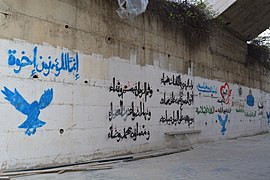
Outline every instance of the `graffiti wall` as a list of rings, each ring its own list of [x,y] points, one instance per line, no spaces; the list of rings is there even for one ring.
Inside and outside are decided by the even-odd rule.
[[[166,148],[170,139],[164,135],[165,132],[180,131],[187,131],[192,129],[201,130],[201,134],[195,135],[192,139],[193,143],[232,138],[244,135],[251,135],[265,131],[270,123],[269,95],[259,90],[230,83],[216,81],[170,71],[153,66],[147,65],[142,67],[128,60],[116,58],[104,58],[96,54],[88,55],[66,49],[42,45],[31,44],[21,41],[0,40],[0,73],[1,77],[0,86],[0,113],[2,114],[0,130],[1,136],[0,161],[1,169],[18,169],[39,166],[43,164],[51,165],[72,163],[127,153]]]
[[[195,119],[200,123],[200,127],[206,131],[202,131],[207,134],[206,138],[212,135],[221,135],[218,139],[227,138],[232,138],[237,137],[243,135],[248,135],[252,132],[264,131],[268,128],[265,124],[266,117],[265,113],[266,105],[270,102],[264,99],[265,93],[259,90],[253,89],[246,87],[226,82],[220,82],[209,80],[202,79],[198,77],[196,79],[197,83],[196,88],[196,93],[195,103],[196,101],[195,114],[196,114]]]

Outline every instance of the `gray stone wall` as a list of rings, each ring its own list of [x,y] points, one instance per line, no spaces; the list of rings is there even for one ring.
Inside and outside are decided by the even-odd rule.
[[[256,64],[248,65],[246,60],[247,58],[247,46],[245,42],[223,29],[215,29],[212,34],[210,40],[197,48],[190,47],[182,33],[169,26],[165,26],[163,22],[155,16],[148,12],[135,18],[134,20],[123,20],[118,17],[115,11],[117,7],[116,1],[108,0],[26,0],[8,0],[10,1],[0,0],[0,20],[1,24],[0,29],[0,38],[7,39],[21,39],[37,44],[47,43],[54,46],[58,46],[78,50],[86,54],[101,54],[105,57],[119,56],[120,58],[129,59],[131,54],[136,55],[136,59],[137,63],[143,65],[147,64],[154,65],[153,59],[159,59],[158,66],[171,70],[175,70],[181,73],[186,73],[189,66],[193,64],[193,74],[207,78],[236,83],[269,91],[269,78],[266,70],[262,71],[260,67]]]

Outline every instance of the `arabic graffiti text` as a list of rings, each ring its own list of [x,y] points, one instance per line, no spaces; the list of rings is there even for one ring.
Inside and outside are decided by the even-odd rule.
[[[145,82],[141,84],[141,82],[139,81],[133,84],[129,83],[127,84],[123,84],[119,81],[116,82],[116,80],[114,76],[113,81],[109,89],[109,92],[115,92],[117,93],[119,97],[123,98],[123,96],[124,94],[129,92],[133,93],[136,97],[142,98],[143,97],[145,101],[147,101],[147,97],[151,98],[153,93],[153,91],[150,86],[149,83]]]
[[[112,101],[110,105],[111,107],[111,108],[109,112],[109,121],[116,118],[116,117],[120,116],[124,118],[125,121],[129,115],[130,117],[131,115],[131,120],[135,120],[136,117],[144,117],[145,120],[150,120],[151,118],[151,112],[150,110],[145,108],[144,102],[140,102],[140,103],[139,107],[135,107],[134,104],[134,102],[131,103],[131,107],[125,107],[122,100],[120,100],[120,103],[119,108],[118,108],[114,110],[113,103]]]
[[[231,108],[223,108],[225,107],[216,108],[213,106],[199,106],[201,107],[196,107],[195,113],[196,112],[198,114],[208,114],[221,113],[225,114],[227,113],[231,113]]]
[[[147,129],[145,125],[139,125],[138,121],[134,127],[130,126],[131,127],[126,127],[122,129],[121,128],[119,129],[112,124],[109,128],[108,138],[112,139],[116,139],[117,142],[119,142],[123,140],[123,139],[127,139],[130,138],[134,141],[136,141],[138,137],[145,136],[145,139],[148,140],[150,139],[150,133],[149,129]]]
[[[76,52],[74,56],[71,56],[69,52],[62,52],[60,57],[56,57],[48,56],[46,57],[41,55],[39,51],[38,52],[38,47],[34,47],[32,52],[31,53],[31,54],[26,55],[26,54],[25,50],[18,54],[17,50],[13,49],[9,49],[8,52],[8,65],[16,68],[12,69],[16,74],[20,73],[23,68],[25,68],[30,67],[31,71],[31,77],[38,73],[42,73],[44,76],[48,76],[52,73],[56,78],[60,75],[62,71],[65,71],[69,73],[73,73],[75,75],[75,79],[76,81],[79,77],[79,56]]]
[[[217,87],[215,86],[208,86],[206,82],[201,83],[203,84],[198,83],[197,88],[198,91],[201,92],[210,93],[217,94]]]
[[[175,125],[180,124],[183,122],[183,123],[187,123],[188,125],[189,126],[194,123],[194,118],[189,117],[189,115],[182,115],[182,109],[179,110],[174,111],[173,110],[172,115],[170,115],[169,117],[167,109],[166,111],[165,109],[165,115],[162,115],[160,119],[160,123],[169,125],[173,125],[177,126]]]
[[[189,90],[187,89],[193,90],[193,84],[192,80],[188,79],[186,80],[188,81],[183,81],[181,75],[175,76],[174,75],[170,78],[169,76],[165,76],[164,72],[163,75],[161,79],[161,84],[166,85],[171,85],[180,87],[181,90]]]

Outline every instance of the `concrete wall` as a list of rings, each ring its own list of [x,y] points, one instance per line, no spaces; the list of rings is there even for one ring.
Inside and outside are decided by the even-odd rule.
[[[181,33],[170,27],[164,27],[163,23],[149,13],[142,15],[131,21],[121,20],[116,14],[117,5],[114,1],[82,0],[54,0],[50,1],[36,0],[27,0],[23,2],[16,0],[2,1],[0,3],[1,12],[0,17],[0,65],[1,71],[0,92],[0,111],[2,115],[0,130],[1,136],[0,162],[2,171],[9,170],[65,164],[129,153],[166,148],[172,146],[174,140],[165,136],[163,132],[194,129],[202,129],[202,134],[190,136],[193,143],[205,142],[261,133],[267,131],[270,117],[268,112],[270,104],[268,77],[267,72],[262,72],[258,65],[249,66],[246,62],[246,44],[226,31],[218,30],[214,32],[209,42],[196,48],[190,47]]]

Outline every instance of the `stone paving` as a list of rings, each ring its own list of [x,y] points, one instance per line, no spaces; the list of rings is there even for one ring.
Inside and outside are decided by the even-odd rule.
[[[250,137],[244,137],[236,139],[204,144],[195,145],[193,150],[164,156],[128,162],[121,162],[113,165],[113,169],[94,171],[71,172],[60,174],[47,174],[14,178],[17,180],[46,180],[50,179],[63,180],[87,180],[91,179],[96,180],[102,179],[119,180],[124,180],[128,179],[137,180],[186,180],[215,180],[219,179],[230,180],[270,180],[270,134],[266,134]]]

